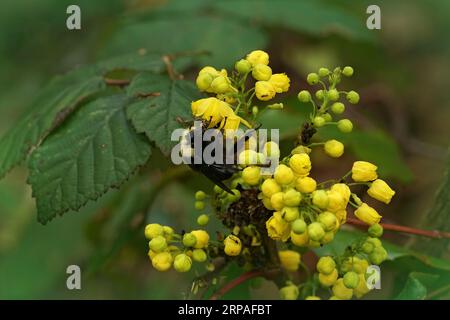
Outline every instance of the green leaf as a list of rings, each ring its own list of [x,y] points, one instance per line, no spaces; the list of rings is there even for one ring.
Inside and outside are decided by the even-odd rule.
[[[103,56],[137,50],[144,48],[151,52],[166,53],[196,51],[206,51],[212,54],[199,56],[197,62],[201,65],[211,64],[218,68],[229,66],[250,51],[265,46],[267,37],[256,27],[245,25],[241,22],[228,19],[197,16],[192,17],[178,16],[174,18],[154,19],[148,22],[133,23],[122,27],[118,33],[114,35],[110,42],[103,51]]]
[[[4,176],[7,172],[22,161],[32,149],[38,146],[50,132],[60,126],[73,111],[82,103],[106,87],[103,77],[108,71],[119,69],[135,70],[159,73],[164,72],[166,67],[160,55],[152,54],[139,55],[135,54],[126,54],[101,62],[96,65],[77,69],[54,79],[43,89],[23,119],[8,132],[0,141],[0,179]]]
[[[427,295],[427,288],[423,282],[425,281],[436,280],[439,276],[428,274],[413,272],[409,274],[409,275],[406,283],[404,287],[401,292],[397,295],[396,300],[424,300]]]
[[[191,102],[201,97],[193,82],[181,80],[172,80],[164,76],[142,73],[136,77],[127,89],[128,96],[135,96],[140,93],[157,93],[159,96],[150,97],[133,104],[127,108],[127,114],[138,133],[145,133],[150,140],[155,142],[165,155],[169,154],[171,149],[175,142],[171,142],[171,134],[176,129],[181,128],[181,124],[177,120],[177,118],[185,119],[192,119],[190,108]]]
[[[230,14],[261,23],[265,25],[285,27],[296,31],[303,32],[317,36],[325,34],[334,33],[340,34],[356,40],[373,41],[375,36],[367,29],[363,16],[358,17],[339,7],[326,2],[317,0],[313,1],[303,0],[279,0],[275,1],[267,0],[228,0],[226,1],[215,1],[213,6],[229,15]]]
[[[131,102],[131,98],[121,95],[108,96],[89,103],[79,110],[62,126],[46,139],[44,143],[30,156],[29,163],[30,174],[28,182],[32,185],[33,195],[36,199],[38,212],[38,221],[45,223],[57,215],[70,210],[77,210],[91,200],[95,200],[111,188],[120,186],[140,166],[144,165],[150,156],[150,145],[144,136],[137,134],[126,118],[125,107]]]

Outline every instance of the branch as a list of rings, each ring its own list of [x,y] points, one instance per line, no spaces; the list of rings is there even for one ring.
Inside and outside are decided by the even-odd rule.
[[[230,282],[226,284],[218,290],[211,296],[209,300],[216,300],[220,298],[225,294],[240,284],[244,282],[253,278],[266,276],[267,273],[261,270],[254,270],[244,273]]]
[[[383,223],[379,224],[386,230],[394,231],[399,232],[423,236],[438,239],[450,239],[450,233],[434,230],[425,230],[413,228],[405,226]],[[347,223],[357,226],[361,226],[368,227],[365,223],[357,219],[353,218],[348,218]]]

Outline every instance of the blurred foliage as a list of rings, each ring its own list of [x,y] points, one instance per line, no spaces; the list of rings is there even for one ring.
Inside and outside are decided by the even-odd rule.
[[[354,159],[361,158],[380,164],[381,176],[396,180],[395,188],[399,196],[383,214],[386,220],[421,227],[448,229],[448,173],[435,201],[434,191],[441,180],[450,133],[450,95],[448,90],[450,41],[442,35],[450,30],[450,4],[447,0],[419,1],[378,1],[382,11],[382,31],[368,31],[365,26],[365,9],[370,2],[284,0],[178,1],[135,0],[75,1],[82,9],[82,31],[70,31],[65,28],[66,7],[74,1],[58,0],[5,0],[0,5],[0,130],[3,146],[0,150],[7,150],[8,163],[0,165],[0,176],[13,165],[22,160],[25,153],[45,136],[62,110],[70,111],[61,115],[73,123],[90,109],[73,110],[79,102],[88,107],[90,95],[102,95],[105,89],[99,79],[104,72],[124,68],[132,74],[138,68],[157,73],[165,66],[152,63],[150,56],[181,51],[194,51],[200,54],[191,59],[182,60],[176,67],[188,80],[193,78],[197,66],[205,64],[226,67],[251,49],[264,48],[270,52],[273,66],[287,70],[293,82],[292,95],[305,86],[304,75],[323,65],[353,65],[357,73],[348,85],[361,91],[361,110],[345,114],[358,124],[353,135],[345,136],[329,128],[320,131],[321,136],[341,138],[351,152],[346,156],[347,168],[334,166],[333,161],[319,155],[314,170],[324,176],[346,171]],[[134,298],[145,299],[182,298],[197,270],[188,275],[158,274],[149,266],[141,228],[150,214],[153,220],[183,228],[190,227],[196,214],[192,207],[192,194],[196,189],[212,187],[207,180],[189,172],[174,172],[171,182],[163,179],[163,173],[170,170],[163,155],[157,150],[152,153],[151,164],[141,169],[142,175],[132,177],[120,188],[89,204],[78,213],[70,212],[43,227],[38,224],[29,186],[24,186],[26,169],[20,167],[0,182],[0,298]],[[449,242],[389,234],[392,245],[387,245],[391,260],[382,266],[382,290],[375,290],[367,298],[434,299],[449,299]],[[307,111],[294,97],[285,96],[286,110],[275,115],[269,111],[260,120],[267,127],[279,127],[285,143],[292,144]],[[276,291],[265,283],[257,290],[251,281],[230,292],[225,298],[276,297]],[[83,290],[76,292],[65,289],[66,266],[79,263],[83,271]],[[62,136],[64,125],[56,130],[61,136],[50,136],[42,146],[51,149],[53,144],[60,144],[59,149],[71,143]],[[21,135],[21,143],[3,138],[3,133],[11,128]],[[135,121],[141,121],[142,132],[153,135],[145,125],[147,116],[138,112]],[[85,64],[93,66],[80,68],[45,85],[50,78]],[[236,277],[240,271],[232,267],[223,275],[227,280]],[[342,247],[359,233],[342,233]],[[86,72],[92,76],[84,82],[77,81],[77,74]],[[63,209],[74,209],[85,201],[81,198]],[[52,188],[52,183],[41,183],[42,190]],[[79,94],[86,95],[86,101],[74,101]],[[38,154],[34,156],[35,171],[43,164],[36,161]],[[320,250],[343,250],[329,245]],[[53,165],[52,159],[44,159],[48,168]],[[23,112],[26,117],[21,123],[16,121]],[[102,121],[93,122],[101,129]],[[166,285],[154,287],[163,280]]]

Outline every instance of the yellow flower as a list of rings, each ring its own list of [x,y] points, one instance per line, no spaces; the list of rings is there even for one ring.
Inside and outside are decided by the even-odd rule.
[[[269,66],[262,64],[258,64],[254,66],[252,71],[252,75],[255,80],[263,81],[267,81],[271,78],[272,74],[272,70]]]
[[[367,192],[371,197],[376,199],[387,204],[389,204],[392,198],[395,194],[395,191],[390,188],[388,184],[384,181],[380,179],[377,179],[371,183],[371,185]]]
[[[345,201],[346,205],[347,204],[350,198],[351,192],[349,188],[346,184],[342,183],[338,183],[333,185],[330,190],[338,192],[342,196]]]
[[[309,177],[301,177],[297,179],[296,184],[295,186],[297,190],[303,193],[311,193],[316,190],[317,184],[315,180],[313,178]]]
[[[318,296],[308,296],[304,299],[307,300],[320,300],[322,299]]]
[[[281,191],[281,188],[274,179],[267,179],[262,183],[261,188],[261,190],[265,197],[271,198],[275,193],[277,193]]]
[[[358,286],[354,289],[354,293],[355,295],[358,299],[360,298],[369,292],[371,290],[367,287],[366,280],[364,274],[359,274],[359,281]]]
[[[253,51],[247,55],[246,60],[253,66],[260,64],[268,65],[269,63],[269,55],[265,52],[261,50],[256,50],[254,51]]]
[[[334,140],[329,140],[325,143],[324,147],[325,153],[332,157],[337,158],[339,158],[344,152],[344,145],[340,142],[336,140],[332,139]]]
[[[290,234],[290,224],[283,220],[280,213],[278,212],[274,212],[274,213],[266,222],[266,226],[268,233],[269,237],[275,240],[280,240],[284,242],[289,238]]]
[[[280,292],[280,298],[283,300],[295,300],[297,299],[299,294],[299,290],[298,287],[293,284],[290,284],[286,286],[281,288],[279,292]]]
[[[277,183],[281,185],[287,185],[293,182],[294,178],[294,174],[291,168],[283,164],[280,164],[275,170],[274,174],[274,178]]]
[[[225,117],[229,117],[234,115],[233,109],[225,102],[218,99],[214,97],[204,98],[191,103],[192,114],[197,117],[200,117],[205,120],[210,122],[210,127],[213,127],[220,123]]]
[[[376,179],[377,179],[377,166],[376,166],[369,162],[363,161],[357,161],[353,163],[352,172],[352,178],[354,181],[361,182],[365,182],[372,181]]]
[[[253,165],[257,164],[258,156],[257,152],[253,150],[244,150],[239,154],[238,161],[239,164],[244,166],[249,165]]]
[[[280,261],[282,267],[288,271],[297,271],[300,263],[301,257],[301,256],[298,252],[291,250],[283,250],[278,252]]]
[[[382,217],[380,216],[376,210],[369,206],[365,203],[363,203],[354,213],[357,218],[362,221],[369,225],[373,225],[374,224],[379,223]]]
[[[286,206],[289,206],[294,207],[299,205],[301,201],[302,197],[301,193],[297,191],[294,189],[290,189],[285,192],[284,193],[283,197],[283,201]]]
[[[210,88],[211,84],[214,79],[214,78],[211,74],[207,73],[199,73],[199,74],[196,79],[196,84],[199,90],[201,91],[205,91]]]
[[[212,92],[220,94],[222,94],[232,90],[231,84],[229,79],[228,78],[228,77],[221,75],[219,75],[212,81],[210,87]]]
[[[173,262],[173,258],[171,254],[167,252],[160,252],[162,253],[157,253],[152,259],[152,264],[155,269],[159,271],[167,271],[171,267]]]
[[[148,224],[145,228],[145,237],[150,240],[151,239],[155,238],[164,234],[164,230],[162,225],[154,223],[152,224]]]
[[[284,202],[284,193],[282,192],[278,192],[274,194],[273,194],[271,198],[271,204],[274,209],[279,211],[282,210],[285,205]]]
[[[328,205],[327,210],[332,212],[336,212],[340,210],[342,210],[346,208],[347,203],[341,193],[337,191],[329,190],[328,192],[327,190],[328,200]]]
[[[257,185],[259,184],[260,176],[260,167],[252,166],[248,167],[246,167],[242,172],[242,177],[245,183],[246,183],[249,185]]]
[[[285,73],[279,73],[277,74],[273,74],[268,81],[274,87],[276,92],[278,93],[287,92],[289,88],[290,84],[290,80]]]
[[[256,96],[259,100],[266,101],[270,100],[274,97],[276,93],[275,89],[272,84],[267,81],[257,81],[255,84],[255,92]]]
[[[241,240],[237,237],[233,235],[230,235],[225,238],[224,243],[224,251],[226,255],[231,256],[235,256],[239,255],[242,249],[242,245]]]
[[[344,285],[343,280],[342,278],[341,278],[337,280],[332,289],[333,294],[338,298],[344,300],[349,300],[352,298],[353,294],[353,290],[348,288]]]
[[[302,246],[306,246],[309,242],[309,236],[307,231],[305,231],[305,232],[301,234],[297,234],[293,232],[291,232],[291,241],[294,245],[304,247]]]
[[[217,76],[221,75],[221,72],[220,72],[213,67],[209,66],[205,66],[199,71],[199,75],[207,74],[211,76],[213,78],[217,77]],[[222,70],[225,71],[225,76],[226,74],[226,70]]]
[[[263,149],[263,154],[267,157],[274,158],[278,159],[280,156],[280,150],[278,144],[272,141],[268,141],[270,142],[265,143]]]
[[[174,262],[174,269],[178,272],[188,272],[191,268],[192,264],[192,260],[188,255],[181,253],[176,256]]]
[[[334,268],[332,272],[329,274],[327,274],[319,273],[319,282],[324,286],[330,287],[331,286],[335,284],[338,278],[338,273],[336,268]]]
[[[337,227],[338,227],[346,222],[347,215],[347,211],[344,209],[343,209],[335,212],[335,213],[337,220]]]
[[[323,190],[315,190],[312,194],[312,201],[314,205],[322,209],[326,209],[328,206],[330,202],[327,191]]]
[[[202,230],[195,230],[191,232],[195,237],[196,238],[196,242],[194,246],[195,249],[199,249],[204,248],[208,246],[209,239],[209,235],[206,231]]]
[[[292,170],[300,177],[304,177],[308,175],[311,169],[311,161],[309,155],[305,153],[300,153],[302,154],[296,154],[292,155],[289,161],[289,165]]]

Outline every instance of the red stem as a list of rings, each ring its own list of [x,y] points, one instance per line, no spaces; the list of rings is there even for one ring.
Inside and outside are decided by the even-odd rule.
[[[216,300],[220,298],[225,294],[240,284],[244,282],[253,278],[265,276],[266,272],[259,270],[252,270],[254,271],[249,271],[243,274],[226,284],[218,290],[211,296],[209,300]]]
[[[400,232],[417,235],[424,236],[432,238],[440,239],[445,238],[450,239],[450,233],[434,230],[425,230],[408,227],[399,225],[384,223],[379,224],[386,230],[388,230]],[[367,228],[367,224],[357,219],[353,218],[347,218],[347,223],[358,226],[363,226]]]

